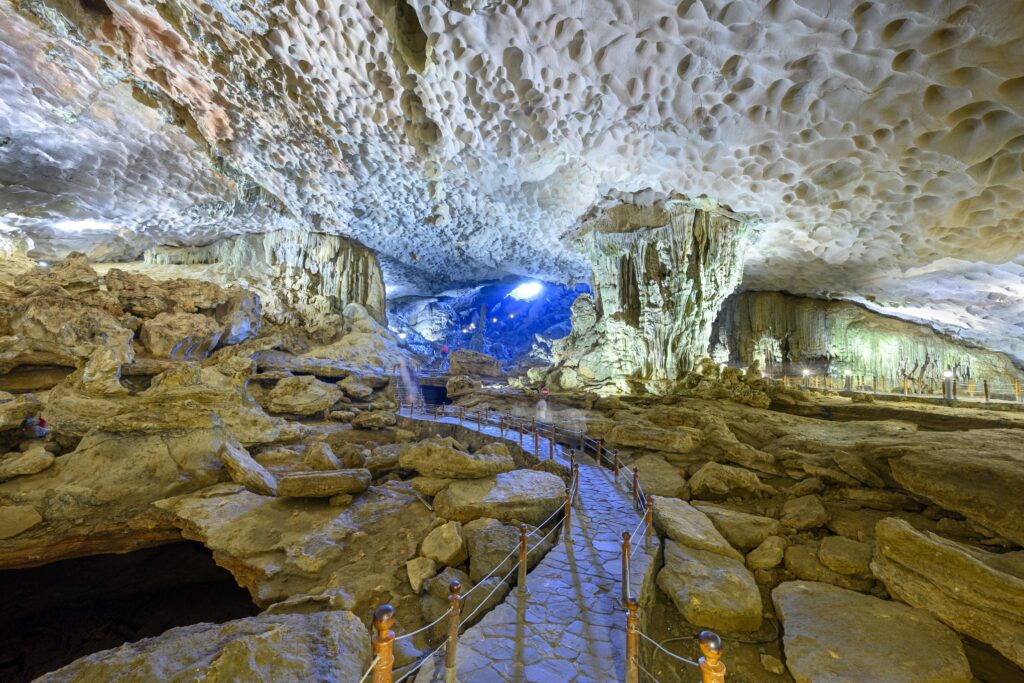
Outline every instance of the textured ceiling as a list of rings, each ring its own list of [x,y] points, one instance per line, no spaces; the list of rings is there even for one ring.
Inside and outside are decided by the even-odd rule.
[[[926,320],[1024,358],[1024,7],[1019,0],[864,2],[838,0],[642,1],[353,0],[136,2],[131,0],[0,1],[0,229],[22,229],[34,238],[39,255],[83,247],[98,257],[129,257],[156,243],[208,241],[219,234],[292,226],[349,235],[380,251],[393,291],[435,289],[516,272],[558,281],[587,277],[587,263],[562,239],[592,207],[624,198],[645,201],[672,193],[703,195],[764,220],[748,258],[744,286],[858,298],[910,318]]]

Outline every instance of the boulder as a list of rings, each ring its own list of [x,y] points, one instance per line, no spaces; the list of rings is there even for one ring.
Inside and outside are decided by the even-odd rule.
[[[385,410],[373,410],[360,413],[351,421],[353,427],[359,429],[379,430],[397,425],[397,418],[393,412]]]
[[[463,375],[449,377],[446,383],[446,391],[448,396],[453,398],[473,393],[482,387],[480,380]]]
[[[266,409],[272,412],[299,415],[312,415],[327,410],[341,399],[343,393],[335,385],[319,381],[313,376],[304,375],[284,378],[278,382],[266,397]]]
[[[863,458],[856,454],[843,451],[838,451],[833,454],[833,458],[837,466],[844,472],[867,486],[878,488],[885,488],[885,481],[871,468]]]
[[[756,548],[749,553],[746,558],[746,564],[748,568],[752,570],[765,569],[771,569],[776,567],[782,563],[786,547],[786,543],[785,539],[779,536],[769,536]]]
[[[509,552],[519,547],[520,531],[518,526],[504,524],[495,519],[481,518],[467,524],[462,528],[470,558],[470,575],[474,581],[479,581],[492,572],[498,577],[502,577],[509,572],[517,559],[517,554],[508,559]],[[528,569],[532,569],[544,556],[554,543],[550,539],[538,545],[538,535],[533,535],[528,541],[531,548],[536,547],[528,553],[527,563]],[[534,533],[535,528],[527,525],[527,534]]]
[[[155,357],[176,360],[201,360],[207,357],[220,341],[223,331],[223,326],[207,315],[189,313],[160,313],[156,317],[143,321],[139,333],[139,340],[149,354]]]
[[[53,455],[40,445],[38,445],[23,452],[12,452],[0,457],[0,482],[19,476],[31,475],[43,471],[52,465],[55,459]]]
[[[341,388],[344,393],[351,398],[364,401],[370,398],[374,390],[372,385],[359,376],[354,375],[350,375],[337,383],[337,386]]]
[[[329,471],[342,469],[342,466],[338,459],[329,445],[323,442],[315,442],[308,445],[304,450],[302,454],[302,461],[305,466],[316,471]]]
[[[716,528],[711,519],[703,512],[686,502],[678,499],[658,497],[653,507],[653,520],[656,527],[660,532],[675,542],[689,547],[719,554],[737,560],[742,560],[743,556],[734,548],[729,543]]]
[[[410,560],[406,564],[406,569],[410,584],[414,592],[418,594],[421,592],[424,582],[433,577],[437,574],[438,563],[431,559],[424,557],[418,557]]]
[[[708,462],[697,471],[691,478],[689,483],[693,497],[714,500],[718,500],[730,497],[746,498],[751,497],[758,497],[774,493],[774,489],[770,486],[763,484],[755,473],[749,470],[713,462]]]
[[[435,512],[443,518],[465,522],[484,517],[494,518],[504,522],[519,521],[534,525],[542,523],[564,503],[565,487],[561,478],[553,474],[532,470],[516,470],[481,479],[455,481],[434,499]]]
[[[786,570],[796,577],[803,580],[827,583],[846,589],[866,593],[871,591],[875,584],[871,578],[867,578],[847,575],[836,572],[826,566],[819,560],[817,544],[809,545],[791,545],[785,549],[784,558]]]
[[[714,525],[732,546],[747,551],[757,547],[770,536],[781,534],[781,525],[779,521],[772,518],[736,511],[716,505],[703,503],[694,506],[709,517]]]
[[[226,440],[219,452],[219,456],[232,480],[244,486],[255,493],[271,496],[277,495],[277,482],[274,476],[259,463],[253,459],[247,451],[239,444],[232,440]]]
[[[449,375],[462,375],[480,377],[502,377],[504,374],[502,370],[500,361],[493,357],[479,352],[467,349],[457,349],[450,354]]]
[[[888,683],[971,683],[972,675],[960,641],[954,632],[936,620],[925,611],[817,582],[794,581],[780,584],[772,592],[771,596],[783,626],[786,663],[795,683],[820,683],[824,681],[884,681]]]
[[[280,478],[277,489],[280,496],[302,498],[326,498],[341,494],[361,493],[368,488],[372,480],[372,476],[369,470],[364,468],[329,471],[299,472],[288,474]]]
[[[669,595],[684,618],[696,627],[708,628],[724,633],[743,633],[755,631],[760,627],[762,619],[762,605],[759,591],[753,577],[740,561],[717,553],[687,547],[670,540],[665,540],[664,566],[657,574],[657,585]]]
[[[437,527],[431,531],[423,541],[421,547],[421,554],[425,557],[429,558],[444,566],[458,566],[465,562],[468,556],[465,540],[462,535],[461,524],[455,520]]]
[[[879,522],[876,528],[876,552],[870,568],[895,598],[928,611],[954,629],[990,645],[1019,666],[1024,667],[1024,551],[994,554],[956,543],[932,533],[919,531],[903,520],[889,518]]]
[[[410,480],[413,489],[425,496],[434,497],[452,483],[454,479],[445,478],[425,477],[419,476]]]
[[[688,453],[694,450],[701,442],[701,434],[699,430],[687,428],[663,429],[650,425],[632,422],[627,422],[613,427],[606,435],[606,441],[613,446],[621,446],[675,453]]]
[[[818,559],[828,568],[841,574],[852,575],[869,575],[873,548],[871,544],[857,541],[840,536],[828,536],[821,541],[818,550]]]
[[[272,681],[284,683],[298,683],[302,681],[358,681],[369,663],[370,641],[368,631],[361,621],[349,611],[328,610],[305,614],[265,614],[218,624],[204,623],[171,629],[158,636],[92,654],[36,679],[42,683],[117,681],[121,683],[148,683],[152,681]]]
[[[632,462],[632,466],[636,467],[641,485],[648,494],[657,496],[678,497],[684,495],[686,481],[680,470],[666,460],[663,456],[656,454],[647,454]]]
[[[977,448],[977,437],[965,432],[964,440],[950,439],[948,444],[936,444],[914,450],[889,462],[892,475],[901,486],[911,493],[927,498],[942,507],[962,514],[969,520],[998,533],[1020,545],[1024,545],[1024,469],[1024,448],[1020,447],[1020,430],[985,430],[986,448]]]
[[[453,581],[458,581],[461,586],[460,594],[466,596],[461,603],[463,623],[470,624],[478,620],[491,609],[502,603],[509,592],[509,584],[501,580],[500,576],[494,576],[479,582],[474,581],[462,571],[453,568],[449,568],[424,583],[424,593],[421,599],[421,609],[425,619],[432,622],[443,614],[449,607],[450,586]],[[441,640],[447,632],[447,620],[443,620],[432,629],[432,640]],[[469,615],[476,614],[472,622],[467,622]]]
[[[482,448],[473,455],[456,446],[454,440],[449,437],[436,437],[407,445],[398,457],[401,468],[414,470],[425,476],[439,478],[464,479],[476,479],[514,470],[516,464],[506,449],[497,452],[492,449]]]
[[[784,503],[780,520],[783,525],[796,530],[804,530],[823,526],[829,520],[829,515],[819,498],[815,495],[808,495],[788,500]]]

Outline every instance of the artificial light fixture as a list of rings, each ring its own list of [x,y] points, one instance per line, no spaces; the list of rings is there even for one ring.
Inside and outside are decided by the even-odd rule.
[[[514,288],[509,294],[512,298],[523,300],[529,300],[534,298],[540,294],[543,289],[543,285],[539,282],[535,281],[529,281],[521,284]]]
[[[38,264],[39,267],[46,268],[49,266],[48,262],[44,261],[39,261]]]
[[[400,332],[398,335],[399,339],[404,340],[407,338],[407,333],[405,332]]]
[[[844,376],[848,377],[852,375],[852,371],[848,369],[844,371]]]
[[[803,369],[802,374],[806,377],[810,375],[810,370],[808,369]]]
[[[952,378],[953,374],[951,371],[946,371],[942,374],[944,378],[948,379]]]

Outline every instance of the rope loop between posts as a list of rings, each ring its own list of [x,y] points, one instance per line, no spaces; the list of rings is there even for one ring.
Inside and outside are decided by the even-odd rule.
[[[434,621],[427,625],[420,628],[415,631],[395,637],[394,642],[396,642],[413,637],[418,634],[431,628],[439,623],[451,614],[452,609],[450,606],[443,614]]]
[[[373,671],[374,667],[378,664],[381,659],[379,655],[375,655],[369,667],[365,672],[360,679],[359,683],[364,683]]]
[[[700,664],[696,661],[685,658],[670,651],[665,648],[659,643],[648,636],[639,630],[632,631],[640,636],[640,637],[654,645],[658,649],[676,660],[687,664],[699,668]]]

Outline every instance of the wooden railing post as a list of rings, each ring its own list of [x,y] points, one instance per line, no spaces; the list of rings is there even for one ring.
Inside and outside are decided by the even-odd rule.
[[[1015,397],[1016,401],[1021,402],[1021,388],[1019,379],[1015,379]]]
[[[986,403],[990,401],[990,397],[989,384],[987,379],[983,381],[984,399]]]
[[[639,488],[638,471],[638,467],[634,466],[632,480],[632,492],[634,509],[639,511],[640,507]]]
[[[580,485],[580,474],[579,463],[574,463],[571,471],[574,483],[573,486],[574,489],[573,494],[574,498],[578,496]]]
[[[480,431],[481,427],[481,412],[478,410],[476,413],[476,427],[477,431]]]
[[[872,389],[873,393],[877,393],[878,389],[877,379],[877,375],[873,375],[872,378]]]
[[[702,655],[699,660],[699,666],[702,678],[702,683],[726,683],[726,666],[720,661],[722,653],[722,642],[719,636],[711,631],[702,631],[697,637]]]
[[[461,427],[463,423],[465,418],[465,410],[464,406],[460,406],[459,409],[459,424]]]
[[[549,460],[554,460],[555,431],[554,422],[551,425],[549,436]]]
[[[534,448],[533,451],[534,455],[539,456],[539,435],[537,422],[534,418],[533,425]]]
[[[519,445],[521,449],[523,448],[524,438],[524,425],[520,420],[518,427]]]
[[[570,533],[571,529],[571,513],[572,493],[571,486],[566,486],[565,489],[564,514],[564,530],[567,537]]]
[[[585,437],[584,430],[581,428],[579,432],[579,449],[581,452],[585,452],[585,445],[584,441]]]
[[[524,592],[526,591],[527,577],[528,549],[527,526],[521,523],[520,528],[519,561],[518,576],[519,590]]]
[[[952,385],[952,391],[953,399],[957,401],[958,395],[958,382],[956,377],[954,375]]]
[[[392,683],[392,673],[394,661],[393,648],[395,634],[392,628],[395,621],[395,610],[391,605],[385,604],[378,607],[374,614],[374,633],[371,638],[373,654],[378,660],[372,667],[372,683]]]
[[[631,598],[626,601],[627,614],[626,653],[626,683],[639,683],[639,617],[637,613],[637,602]]]
[[[645,521],[646,529],[645,534],[649,542],[653,538],[654,534],[653,519],[653,508],[655,500],[654,495],[649,495],[647,498],[647,504],[645,512]]]
[[[620,462],[618,453],[618,449],[614,449],[612,453],[613,453],[614,477],[616,481],[618,480],[621,463]]]
[[[622,586],[622,600],[624,605],[628,605],[631,596],[630,591],[631,544],[629,531],[622,531],[622,572],[621,576]]]
[[[461,606],[459,592],[462,584],[457,580],[453,580],[449,585],[450,593],[449,599],[451,608],[445,658],[445,683],[457,683],[456,672],[457,646],[461,615]]]

